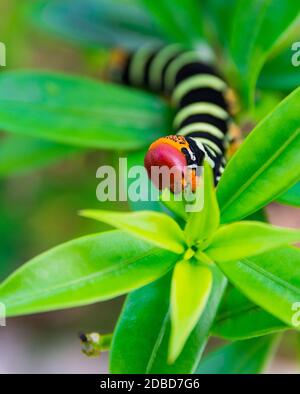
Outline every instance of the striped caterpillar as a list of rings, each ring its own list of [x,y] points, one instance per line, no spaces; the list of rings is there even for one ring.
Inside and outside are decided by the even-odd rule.
[[[231,116],[233,99],[231,90],[211,65],[201,61],[199,52],[184,50],[180,44],[173,44],[158,49],[156,48],[144,47],[133,53],[128,54],[118,50],[113,53],[110,72],[111,77],[126,85],[142,88],[170,97],[171,103],[176,108],[176,115],[174,121],[174,135],[163,137],[152,143],[145,157],[145,166],[150,176],[152,166],[166,166],[170,168],[175,167],[184,173],[185,168],[192,174],[191,180],[192,189],[195,189],[197,173],[196,169],[203,165],[204,158],[208,161],[213,169],[215,184],[217,184],[224,170],[226,163],[225,154],[231,139],[231,148],[239,141],[239,134],[237,128],[232,126]],[[181,188],[186,186],[185,177],[183,175]]]

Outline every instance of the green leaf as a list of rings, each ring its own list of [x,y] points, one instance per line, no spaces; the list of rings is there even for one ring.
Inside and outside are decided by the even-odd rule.
[[[300,84],[300,78],[299,67],[293,66],[291,59],[294,53],[289,47],[288,50],[285,51],[277,57],[267,62],[263,68],[258,81],[258,87],[263,89],[274,90],[279,90],[287,92],[291,91],[297,88]]]
[[[207,267],[200,264],[194,261],[190,261],[182,260],[176,264],[173,273],[171,288],[171,309],[170,313],[171,321],[171,330],[169,346],[169,362],[172,363],[176,360],[183,348],[189,336],[196,325],[207,303],[211,291],[213,278],[211,270]]]
[[[112,231],[88,236],[70,241],[44,253],[25,264],[0,285],[0,301],[5,304],[8,317],[32,313],[49,311],[85,305],[113,298],[142,286],[162,276],[172,267],[176,260],[176,255],[153,247],[149,244],[120,231]]]
[[[199,363],[202,354],[206,344],[210,328],[213,321],[226,284],[226,280],[217,267],[213,266],[213,287],[206,307],[199,321],[189,337],[182,352],[173,364],[167,364],[170,332],[169,301],[171,275],[169,275],[149,285],[130,294],[127,299],[115,331],[110,358],[110,372],[127,374],[134,373],[193,373]]]
[[[176,1],[175,5],[173,0],[161,0],[158,2],[150,0],[142,0],[146,10],[153,16],[161,30],[171,41],[190,45],[191,46],[197,46],[202,35],[202,20],[201,9],[198,0],[184,0]]]
[[[211,331],[211,335],[218,336],[230,340],[239,340],[261,336],[279,331],[285,330],[289,327],[280,320],[268,313],[252,302],[233,286],[228,286],[225,294],[222,300],[218,313]]]
[[[107,83],[102,83],[84,78],[40,72],[8,72],[0,74],[0,128],[8,132],[28,136],[45,139],[61,143],[84,147],[112,149],[136,149],[147,145],[168,130],[168,110],[165,104],[158,98],[146,93]]]
[[[174,252],[180,254],[184,252],[185,244],[183,233],[178,224],[170,217],[162,213],[150,211],[126,212],[119,212],[100,210],[83,210],[80,214],[85,217],[101,221],[115,227],[126,231],[144,240],[152,243],[160,247]]]
[[[110,356],[110,372],[114,374],[121,373],[150,373],[152,366],[152,359],[156,357],[157,349],[160,345],[162,337],[166,328],[168,317],[170,286],[170,281],[171,275],[167,274],[166,276],[128,295],[116,328],[114,334]]]
[[[205,239],[205,240],[209,240],[212,235],[218,227],[220,222],[220,214],[218,204],[214,187],[213,175],[212,170],[209,164],[205,160],[204,165],[204,185],[198,185],[204,188],[204,205],[202,210],[193,212],[190,214],[184,231],[188,244],[191,245],[198,241]]]
[[[258,87],[262,89],[268,90],[271,97],[274,97],[274,91],[281,91],[288,93],[297,88],[300,84],[300,77],[298,68],[293,64],[294,58],[298,59],[298,55],[297,50],[294,46],[297,42],[299,38],[300,18],[299,16],[294,23],[289,28],[281,37],[273,48],[268,60],[261,71],[258,81]]]
[[[298,207],[300,207],[300,182],[299,182],[296,184],[290,189],[278,197],[276,201],[283,204],[290,205]]]
[[[160,200],[164,205],[167,208],[178,217],[184,220],[185,222],[187,219],[187,213],[185,207],[184,197],[181,193],[180,198],[177,199],[178,195],[173,194],[169,189],[164,189],[161,194],[160,199]]]
[[[241,88],[243,97],[246,102],[252,102],[254,97],[254,90],[259,73],[269,54],[276,43],[295,21],[299,14],[299,5],[293,0],[280,1],[274,0],[255,0],[251,1],[245,0],[239,0],[237,9],[233,16],[232,32],[230,46],[230,53],[237,67],[241,81]]]
[[[33,169],[39,168],[52,163],[60,159],[70,156],[70,155],[80,151],[78,148],[54,143],[54,142],[35,139],[17,136],[11,136],[1,140],[0,145],[0,176],[4,176],[19,175],[27,172]]]
[[[264,91],[260,91],[258,95],[257,96],[256,105],[255,107],[253,112],[252,110],[251,116],[249,113],[249,120],[251,117],[251,122],[256,125],[260,122],[273,111],[275,107],[279,105],[283,98],[282,93],[278,92]]]
[[[300,149],[300,121],[298,116],[300,95],[300,87],[277,106],[274,111],[263,120],[250,134],[237,152],[229,162],[222,176],[217,189],[217,195],[221,212],[221,219],[222,223],[239,220],[258,210],[269,202],[275,199],[300,179],[299,153]]]
[[[286,247],[254,257],[237,261],[220,263],[218,265],[231,282],[245,295],[256,304],[279,319],[287,324],[288,326],[296,328],[293,319],[295,315],[295,303],[299,302],[300,296],[300,250],[292,247]]]
[[[214,324],[211,330],[211,335],[218,336],[230,340],[240,340],[260,336],[279,331],[285,330],[289,327],[272,315],[268,313],[252,302],[233,286],[227,286],[226,292],[222,299]],[[265,221],[264,216],[260,217],[263,213],[262,211],[258,211],[255,215],[252,220],[258,220]]]
[[[202,361],[197,369],[196,373],[201,374],[255,374],[262,373],[265,369],[268,362],[273,354],[278,341],[277,337],[269,335],[263,337],[242,341],[234,342],[212,352]]]
[[[206,33],[207,35],[212,33],[212,27],[217,37],[213,40],[218,42],[217,43],[222,45],[224,51],[224,47],[228,47],[231,34],[232,24],[232,19],[235,9],[237,5],[237,0],[227,0],[225,3],[224,0],[202,0],[203,6],[205,13],[206,18],[204,21],[204,23],[208,17],[210,20],[209,28],[206,29]]]
[[[164,42],[165,38],[149,15],[144,10],[141,6],[138,1],[114,0],[64,0],[63,2],[59,0],[43,1],[34,2],[30,10],[30,18],[34,26],[56,36],[60,39],[64,39],[81,46],[98,50],[100,46],[109,47],[120,47],[132,50],[140,47],[146,43],[157,45]]]
[[[221,226],[213,236],[211,243],[205,251],[206,254],[214,261],[221,263],[229,261],[236,260],[260,254],[279,247],[300,241],[300,230],[295,230],[272,226],[264,223],[252,221],[243,221]]]
[[[294,42],[298,41],[299,37],[300,21],[300,15],[298,12],[298,16],[297,16],[294,21],[285,32],[281,35],[279,39],[273,47],[271,52],[269,55],[269,59],[271,59],[277,56],[283,52],[285,50],[290,48]]]

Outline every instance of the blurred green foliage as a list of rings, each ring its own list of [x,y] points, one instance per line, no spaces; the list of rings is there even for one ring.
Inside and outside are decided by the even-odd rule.
[[[243,127],[248,122],[253,125],[271,111],[279,101],[299,85],[299,70],[291,65],[291,43],[299,38],[299,5],[295,2],[229,0],[206,0],[200,4],[195,0],[183,0],[174,7],[172,1],[153,2],[146,0],[44,0],[0,1],[1,24],[0,38],[8,47],[7,69],[12,71],[12,81],[7,84],[6,70],[1,70],[0,82],[10,93],[26,100],[32,92],[34,102],[42,85],[34,73],[30,75],[31,85],[21,85],[15,70],[28,67],[63,71],[96,77],[102,76],[101,67],[107,60],[108,49],[115,46],[133,49],[145,44],[178,41],[192,47],[199,47],[206,39],[215,51],[216,58],[223,66],[223,73],[240,96],[242,108],[239,119]],[[19,105],[6,102],[2,90],[1,121],[2,130],[46,139],[28,139],[23,136],[1,136],[0,161],[0,238],[0,278],[4,277],[23,261],[61,242],[89,233],[105,230],[106,226],[78,217],[76,212],[83,207],[100,208],[95,196],[97,182],[95,176],[96,168],[103,164],[113,164],[123,148],[140,148],[169,128],[169,111],[161,101],[143,93],[124,94],[139,114],[129,114],[127,131],[132,140],[123,140],[127,145],[117,146],[121,135],[106,136],[104,143],[83,139],[86,126],[90,121],[89,130],[123,132],[113,125],[120,102],[111,100],[110,110],[114,109],[100,128],[98,119],[91,119],[87,110],[84,118],[67,106],[61,108],[60,126],[65,115],[72,112],[74,128],[80,131],[81,142],[75,139],[71,129],[64,129],[55,135],[55,126],[48,129],[52,117],[40,108],[30,114]],[[169,304],[161,304],[162,297],[169,288],[169,279],[165,278],[133,293],[129,297],[117,329],[116,344],[113,350],[113,371],[135,370],[160,371],[193,370],[203,350],[207,335],[222,294],[224,279],[217,274],[216,286],[197,328],[201,335],[193,331],[181,358],[172,366],[167,366],[164,359],[168,342],[168,325],[164,333],[157,357],[149,367],[145,342],[132,353],[131,349],[135,342],[124,343],[132,313],[143,318],[144,311],[138,301],[141,296],[151,311],[162,310],[155,317],[158,330],[164,323]],[[299,180],[297,163],[299,151],[295,143],[289,145],[284,162],[272,167],[272,175],[259,173],[264,161],[274,163],[278,158],[261,148],[264,144],[261,132],[257,138],[255,156],[260,158],[259,167],[254,178],[262,189],[269,175],[274,177],[274,167],[282,182],[266,188],[258,200],[240,182],[246,169],[239,164],[242,154],[236,156],[231,165],[241,170],[229,173],[220,184],[219,199],[227,201],[224,217],[245,216],[278,196],[281,191],[286,191],[278,200],[283,203],[299,206],[298,184],[288,191],[287,187]],[[260,321],[260,327],[252,327],[243,313],[233,323],[229,315],[225,320],[217,319],[212,332],[231,339],[257,335],[287,328],[236,291],[228,297],[236,308],[246,305]],[[271,348],[272,337],[230,345],[220,352],[231,361],[232,370],[260,371]],[[286,102],[258,127],[274,134],[274,124],[278,125],[275,142],[276,150],[282,145],[281,130],[289,131],[282,121],[283,116],[290,116],[296,129],[296,108],[299,99],[287,109]],[[248,370],[236,365],[240,352],[251,352],[252,346],[263,353],[262,358],[246,359]],[[141,329],[152,345],[157,333],[151,329],[152,321],[146,320],[134,327],[137,339]],[[91,102],[86,103],[85,111],[103,99],[96,91],[101,85],[93,82],[95,89]],[[140,163],[145,151],[137,151],[130,154],[131,162]],[[116,151],[84,151],[72,145],[91,148],[112,148]],[[260,305],[273,313],[272,295]],[[236,203],[228,197],[233,189],[244,198]],[[125,209],[126,204],[101,204],[101,208]],[[139,119],[148,124],[145,130],[138,128],[130,134]],[[290,272],[279,266],[279,275],[290,280]],[[206,368],[218,359],[218,353],[203,363]],[[146,105],[139,107],[141,101],[149,105],[144,118],[140,113]],[[254,146],[245,144],[243,148],[247,156]],[[110,97],[118,97],[120,90],[113,87]],[[76,101],[75,90],[70,89],[68,98]],[[53,76],[47,73],[46,84],[52,81]],[[132,362],[124,366],[124,354]],[[137,352],[143,362],[136,366]],[[141,132],[148,136],[143,139],[138,138]],[[221,311],[226,309],[226,303],[223,299]],[[154,203],[155,209],[161,209],[161,205]],[[58,95],[53,101],[59,100],[64,96]],[[78,79],[78,85],[87,83]],[[103,98],[106,105],[109,95]],[[70,143],[66,147],[58,143]],[[232,281],[240,281],[234,275]],[[68,88],[65,83],[62,92]],[[252,141],[256,138],[254,131]]]

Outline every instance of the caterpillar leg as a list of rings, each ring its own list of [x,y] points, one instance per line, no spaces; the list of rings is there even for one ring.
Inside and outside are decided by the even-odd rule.
[[[120,48],[114,48],[116,49],[112,50],[109,56],[105,74],[107,80],[110,80],[122,83],[122,76],[124,75],[124,71],[127,67],[130,55],[122,49]]]
[[[243,139],[241,130],[233,121],[229,128],[226,144],[226,155],[227,159],[230,159],[236,152],[242,143]]]

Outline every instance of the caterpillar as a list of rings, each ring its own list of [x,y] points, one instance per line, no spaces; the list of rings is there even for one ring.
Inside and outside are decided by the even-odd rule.
[[[215,185],[217,184],[225,168],[226,162],[225,153],[231,141],[231,148],[239,139],[239,133],[232,120],[233,106],[234,102],[232,92],[214,67],[210,64],[201,60],[200,52],[193,50],[185,50],[180,44],[172,44],[160,48],[144,47],[132,53],[128,53],[118,50],[114,51],[111,62],[110,73],[111,78],[126,85],[150,90],[168,97],[175,108],[176,113],[173,124],[174,134],[160,138],[152,143],[145,157],[144,163],[150,177],[152,166],[160,167],[165,166],[169,168],[176,167],[183,173],[185,168],[193,175],[189,177],[193,191],[196,186],[197,168],[203,165],[203,160],[207,160],[213,169]],[[182,176],[182,188],[187,187],[186,176]]]

